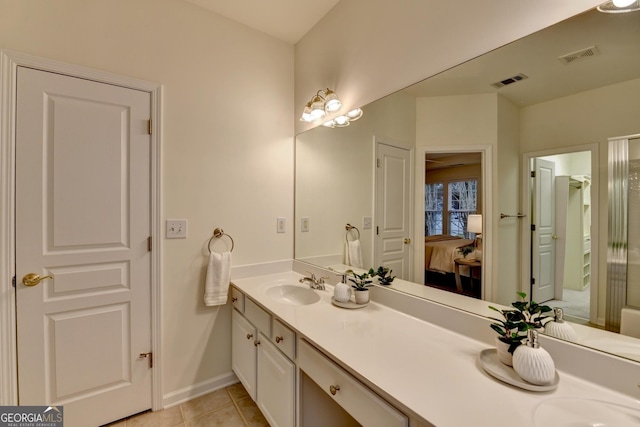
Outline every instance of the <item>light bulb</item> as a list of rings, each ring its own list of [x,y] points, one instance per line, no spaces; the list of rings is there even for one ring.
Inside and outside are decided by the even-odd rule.
[[[363,111],[359,108],[357,108],[352,110],[347,113],[347,117],[351,120],[356,120],[362,117],[363,113]]]
[[[613,0],[612,2],[614,6],[621,8],[623,8],[629,6],[635,2],[637,0]]]
[[[310,114],[312,121],[319,119],[325,116],[324,102],[318,96],[311,105],[311,109]]]
[[[328,112],[334,112],[340,109],[342,105],[341,102],[335,92],[331,91],[332,90],[327,89],[325,99],[325,110]]]
[[[309,103],[307,103],[303,111],[302,115],[300,119],[301,121],[310,122],[313,120],[311,114],[311,104]]]

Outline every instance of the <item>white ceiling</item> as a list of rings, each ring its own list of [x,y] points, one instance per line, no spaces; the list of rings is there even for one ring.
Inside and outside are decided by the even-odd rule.
[[[296,43],[331,9],[337,4],[339,0],[182,0],[204,8],[235,21],[270,35],[276,38],[292,44]]]
[[[621,14],[603,14],[594,9],[536,33],[453,68],[406,89],[406,92],[419,97],[490,93],[499,93],[521,107],[637,78],[640,74],[640,12]],[[594,46],[599,50],[599,55],[565,65],[557,57]],[[491,88],[492,83],[520,74],[525,74],[529,78],[500,89]]]

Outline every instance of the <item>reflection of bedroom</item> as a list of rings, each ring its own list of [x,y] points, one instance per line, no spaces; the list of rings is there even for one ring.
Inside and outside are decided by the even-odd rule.
[[[468,230],[468,215],[482,214],[481,197],[481,153],[427,153],[425,161],[425,246],[424,285],[479,298],[481,294],[481,252],[482,248],[480,236]]]

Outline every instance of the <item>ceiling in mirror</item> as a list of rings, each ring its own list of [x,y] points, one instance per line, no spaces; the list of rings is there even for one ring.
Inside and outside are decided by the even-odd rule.
[[[551,151],[570,146],[599,145],[601,170],[606,162],[607,138],[640,132],[640,30],[640,12],[613,15],[600,13],[594,10],[577,16],[455,67],[363,107],[365,117],[348,128],[331,129],[320,126],[298,135],[296,141],[295,258],[325,268],[337,270],[344,266],[344,257],[348,243],[344,228],[347,223],[355,225],[359,232],[364,267],[374,266],[377,248],[375,242],[380,206],[376,206],[376,159],[382,147],[393,146],[412,152],[415,167],[421,160],[425,169],[478,162],[462,150],[451,150],[455,155],[446,152],[447,139],[431,139],[430,126],[440,119],[426,116],[437,116],[441,109],[435,104],[424,104],[439,97],[451,99],[460,96],[464,103],[472,96],[489,96],[514,106],[507,125],[491,131],[502,138],[504,128],[512,127],[508,139],[517,141],[493,143],[493,165],[498,168],[492,187],[482,191],[492,192],[497,209],[510,209],[507,213],[520,213],[521,172],[522,154],[542,150]],[[507,266],[499,263],[505,255],[517,257],[521,250],[517,218],[498,223],[498,210],[493,212],[484,239],[496,243],[499,251],[484,254],[484,262],[493,266],[498,290],[509,285],[509,290],[493,293],[496,301],[515,301],[515,288],[522,280],[519,271],[503,281],[502,269],[521,269],[513,257]],[[618,87],[633,100],[613,108],[609,105],[597,105],[590,109],[591,116],[568,112],[566,106],[586,103],[574,99],[596,88]],[[424,214],[421,210],[424,196],[424,177],[413,167],[412,237],[414,244],[423,239]],[[424,254],[415,250],[413,257],[413,287],[403,281],[394,287],[430,299],[440,298],[423,288],[420,265],[424,265]],[[452,127],[465,128],[484,125],[486,110],[460,110],[457,124],[449,123]],[[476,301],[481,305],[469,304],[466,298],[444,296],[447,304],[486,315],[486,301]],[[592,345],[600,349],[616,353],[614,346],[638,347],[638,340],[619,337],[616,344]],[[540,121],[540,105],[554,105],[554,120]],[[601,195],[593,204],[606,200],[606,172],[600,180]],[[604,289],[598,293],[605,294],[604,273],[592,278],[592,283]],[[416,148],[424,145],[441,147],[436,153],[422,152]],[[627,106],[631,109],[621,118],[611,119],[611,114]],[[601,241],[606,242],[606,229],[597,224]],[[591,260],[606,272],[606,259]],[[503,208],[505,193],[512,199],[508,208]],[[624,352],[625,357],[640,360],[640,350],[636,356]],[[513,125],[524,117],[528,121],[525,126]],[[464,145],[486,144],[470,139]],[[581,126],[582,133],[569,131]],[[538,122],[530,118],[535,110]],[[505,150],[511,158],[505,162]],[[600,123],[603,129],[593,131]],[[566,120],[559,115],[568,113]],[[554,137],[538,139],[541,135]],[[607,210],[601,206],[602,216]]]
[[[404,93],[419,97],[423,97],[497,93],[519,106],[532,105],[600,87],[638,78],[640,74],[640,58],[638,13],[611,15],[591,11],[574,17],[568,20],[493,51],[404,89]],[[512,83],[496,88],[494,84],[511,79]],[[519,81],[513,78],[519,75],[527,76]]]

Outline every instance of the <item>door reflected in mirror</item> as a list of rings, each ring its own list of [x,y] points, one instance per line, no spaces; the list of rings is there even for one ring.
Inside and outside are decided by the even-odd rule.
[[[482,272],[482,155],[478,152],[434,152],[428,151],[425,156],[424,208],[424,285],[481,299]]]
[[[597,325],[597,318],[591,319],[591,312],[597,313],[597,289],[591,287],[592,274],[591,255],[591,239],[597,229],[592,230],[592,220],[591,193],[597,194],[597,180],[592,179],[591,160],[591,151],[572,151],[548,156],[535,156],[530,159],[530,169],[529,191],[532,202],[531,213],[531,296],[536,302],[563,309],[564,319],[577,323]]]

